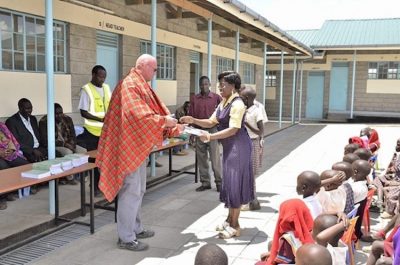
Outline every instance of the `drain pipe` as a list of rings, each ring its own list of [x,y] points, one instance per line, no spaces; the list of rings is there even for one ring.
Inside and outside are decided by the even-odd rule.
[[[302,111],[302,101],[303,83],[303,64],[305,61],[309,61],[309,60],[313,59],[313,57],[309,57],[302,60],[298,63],[301,63],[300,69],[301,67],[300,74],[300,80],[299,97],[299,110],[298,119],[298,123],[301,123]]]
[[[299,106],[298,123],[302,122],[301,121],[302,111],[302,96],[303,88],[302,90],[303,74],[303,61],[301,61],[300,64],[301,65],[300,68],[300,83],[299,87],[300,85],[299,92]]]

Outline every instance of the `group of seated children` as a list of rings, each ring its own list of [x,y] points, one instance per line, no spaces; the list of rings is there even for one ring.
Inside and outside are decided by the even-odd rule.
[[[6,120],[5,124],[0,122],[0,170],[36,162],[39,162],[47,159],[47,116],[42,117],[38,124],[36,117],[32,115],[33,108],[30,100],[23,98],[18,101],[18,112]],[[78,145],[73,123],[71,118],[64,114],[61,105],[55,103],[55,135],[56,153],[59,158],[67,154],[74,153],[85,153],[86,149]],[[0,210],[7,209],[7,201],[14,201],[20,196],[15,192],[0,195]],[[77,184],[71,175],[67,180],[60,180],[61,184],[67,183],[73,185]],[[35,194],[39,187],[32,186],[30,189],[30,194]]]
[[[348,248],[341,239],[344,233],[348,228],[350,223],[354,223],[353,241],[361,240],[380,240],[373,243],[371,252],[369,256],[367,265],[380,264],[400,264],[400,249],[397,245],[396,239],[400,237],[400,232],[396,234],[400,219],[397,214],[381,232],[364,235],[361,229],[364,211],[367,203],[367,196],[370,190],[376,190],[375,185],[370,185],[378,181],[372,181],[371,170],[374,164],[370,157],[376,156],[376,152],[380,146],[377,132],[370,128],[364,128],[361,133],[358,141],[356,137],[350,138],[349,144],[345,146],[343,160],[333,164],[331,169],[323,171],[320,175],[312,171],[304,171],[297,178],[296,191],[303,199],[292,199],[285,201],[280,205],[279,214],[272,242],[270,243],[268,252],[261,254],[261,260],[256,265],[277,264],[333,264],[337,265],[350,264],[350,258]],[[394,177],[377,177],[382,185],[384,194],[388,196],[390,192],[386,188]],[[387,172],[396,172],[398,164],[394,160]],[[398,206],[399,189],[396,198],[386,198],[386,200],[396,200],[396,210]],[[400,148],[400,139],[396,146],[396,150]],[[385,234],[392,230],[385,241]]]

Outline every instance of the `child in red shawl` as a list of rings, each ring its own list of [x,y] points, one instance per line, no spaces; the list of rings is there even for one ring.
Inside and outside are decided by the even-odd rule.
[[[378,134],[376,130],[369,127],[365,127],[367,128],[362,129],[360,133],[360,137],[367,136],[368,140],[368,142],[366,148],[367,148],[373,153],[379,149],[380,145],[379,138]]]
[[[308,243],[314,243],[311,232],[313,227],[313,219],[308,208],[302,199],[291,199],[282,203],[279,210],[279,217],[276,226],[271,248],[270,252],[262,254],[261,257],[262,261],[258,262],[257,265],[266,265],[285,264],[294,263],[297,249],[302,245]]]

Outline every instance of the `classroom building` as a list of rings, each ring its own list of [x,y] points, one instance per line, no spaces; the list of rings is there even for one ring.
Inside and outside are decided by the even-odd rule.
[[[54,81],[55,101],[62,105],[65,113],[71,114],[75,120],[79,118],[78,104],[80,88],[91,80],[91,70],[94,65],[101,64],[107,69],[107,82],[112,88],[129,71],[140,54],[151,53],[152,27],[156,28],[156,35],[158,67],[156,86],[156,92],[172,111],[189,99],[190,95],[198,91],[198,78],[203,75],[211,76],[212,90],[216,90],[216,75],[225,70],[236,70],[242,75],[242,82],[257,88],[259,100],[268,97],[265,87],[264,73],[266,68],[264,50],[283,51],[287,54],[297,54],[305,56],[312,56],[312,50],[302,43],[238,1],[214,0],[190,1],[167,0],[159,1],[154,5],[148,0],[53,0],[54,38]],[[17,101],[24,96],[32,101],[34,115],[41,115],[47,113],[45,59],[45,0],[0,0],[0,23],[1,27],[0,56],[0,78],[4,95],[1,100],[0,118],[4,119],[17,112]]]
[[[324,121],[343,121],[360,118],[366,120],[377,117],[400,117],[400,18],[392,18],[389,19],[326,20],[320,29],[312,30],[296,30],[287,32],[301,42],[312,48],[314,52],[314,56],[296,56],[296,61],[293,55],[283,54],[283,105],[282,116],[289,120],[292,116],[292,98],[294,87],[295,119],[300,119]],[[268,57],[267,74],[267,95],[273,95],[266,98],[267,113],[271,116],[279,116],[281,68],[281,53],[270,53]],[[292,79],[294,71],[297,79]],[[293,64],[295,60],[296,69]]]

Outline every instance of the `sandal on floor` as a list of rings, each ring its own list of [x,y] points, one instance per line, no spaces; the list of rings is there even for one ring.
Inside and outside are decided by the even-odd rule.
[[[240,235],[240,228],[235,229],[229,226],[227,226],[224,231],[220,232],[219,234],[219,238],[226,239],[228,239],[234,237],[239,237]]]
[[[228,222],[225,221],[221,224],[216,226],[215,230],[218,231],[222,232],[222,231],[226,230],[224,229],[230,225]]]

